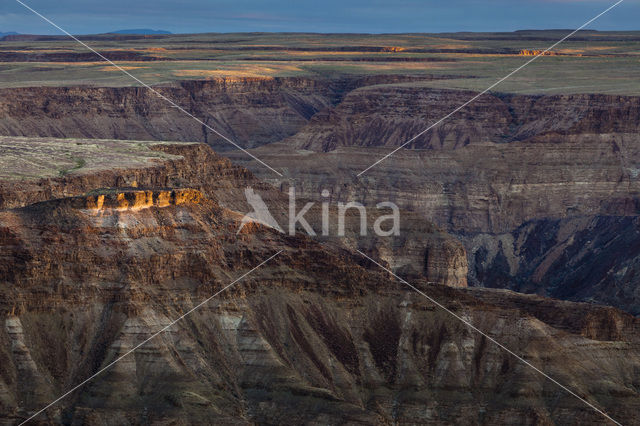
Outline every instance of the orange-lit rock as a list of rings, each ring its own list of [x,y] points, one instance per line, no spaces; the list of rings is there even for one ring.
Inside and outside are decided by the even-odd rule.
[[[552,51],[534,50],[530,50],[524,49],[519,52],[520,57],[521,56],[536,56],[540,55],[547,56],[554,56],[558,53]]]
[[[139,210],[154,207],[165,207],[173,205],[178,205],[201,202],[203,198],[203,194],[198,190],[187,188],[180,189],[154,190],[132,189],[119,191],[111,189],[103,190],[105,193],[83,197],[76,197],[69,200],[68,202],[76,206],[90,210],[97,210],[114,209],[123,211],[126,210]]]

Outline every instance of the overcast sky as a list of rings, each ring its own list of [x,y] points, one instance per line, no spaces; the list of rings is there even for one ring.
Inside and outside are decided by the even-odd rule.
[[[350,0],[318,0],[312,1],[263,0],[21,0],[73,34],[99,33],[122,29],[141,28],[161,29],[177,33],[271,31],[336,32],[369,32],[374,33],[476,31],[509,31],[523,29],[576,28],[614,2],[597,0]],[[57,30],[13,0],[0,0],[0,32],[16,31],[20,33],[59,34]],[[604,30],[640,30],[640,0],[626,0],[621,4],[588,28]]]

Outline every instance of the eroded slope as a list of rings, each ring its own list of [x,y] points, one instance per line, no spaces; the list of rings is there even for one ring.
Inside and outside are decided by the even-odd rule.
[[[48,422],[99,423],[106,421],[131,424],[179,421],[184,423],[393,422],[445,424],[602,423],[600,415],[415,294],[346,251],[330,251],[304,237],[288,237],[262,226],[247,227],[238,235],[239,216],[192,190],[168,191],[167,203],[159,204],[164,190],[118,190],[105,193],[102,205],[97,202],[100,192],[84,197],[48,201],[0,213],[1,232],[3,337],[0,349],[0,408],[8,422],[20,420],[131,348],[275,252],[284,250],[277,258],[105,372],[47,412]],[[640,406],[637,319],[613,309],[559,302],[513,294],[464,291],[415,281],[421,288],[605,410],[618,420],[631,425]]]

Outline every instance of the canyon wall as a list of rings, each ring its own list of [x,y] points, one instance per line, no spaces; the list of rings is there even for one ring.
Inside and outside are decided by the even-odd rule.
[[[248,79],[185,83],[161,89],[203,117],[215,110],[232,127],[243,133],[238,140],[256,147],[254,154],[285,174],[283,180],[242,153],[230,151],[226,155],[284,191],[293,183],[303,199],[320,200],[320,191],[329,189],[331,202],[358,201],[374,206],[378,201],[396,201],[410,218],[408,228],[421,229],[420,220],[431,222],[464,242],[469,266],[468,282],[475,286],[502,287],[578,300],[601,301],[635,312],[640,303],[634,293],[610,292],[619,275],[599,270],[597,291],[578,292],[579,283],[548,282],[534,277],[531,269],[522,265],[531,259],[516,239],[525,224],[579,218],[606,222],[609,218],[637,216],[638,206],[640,100],[636,97],[591,94],[539,96],[489,93],[415,141],[359,177],[355,175],[470,98],[473,92],[427,88],[417,78],[376,76],[330,80],[288,79]],[[89,129],[87,136],[141,137],[155,139],[205,140],[217,149],[223,146],[203,133],[197,125],[139,88],[8,89],[2,99],[3,133],[12,134],[77,136],[81,129]],[[101,186],[126,186],[132,181],[167,186],[190,179],[165,167],[156,174],[125,172],[120,177],[106,176]],[[389,263],[410,274],[425,267],[427,245],[420,241],[418,250],[406,239],[389,247],[403,246],[399,263],[387,256]],[[45,185],[24,184],[25,201],[47,200],[46,190],[64,197],[68,184],[53,179]],[[543,243],[542,239],[528,238],[526,252],[540,252],[541,258],[558,254],[546,251],[564,241]],[[220,189],[215,197],[227,207],[241,211],[248,209],[241,194],[226,196]],[[625,245],[596,248],[618,262],[612,269],[622,271]],[[365,241],[358,246],[352,238],[346,245],[364,250],[376,246]],[[635,275],[622,274],[629,288],[637,287]],[[80,186],[90,191],[97,183],[96,178],[82,177],[89,180]],[[208,183],[195,185],[196,189],[224,185],[211,178]],[[586,242],[599,231],[590,227],[582,231]],[[199,168],[201,151],[185,161]],[[285,200],[273,193],[285,215]],[[382,249],[377,255],[384,256],[395,249]],[[431,276],[445,276],[450,273],[432,271]],[[452,266],[458,277],[465,268]],[[267,186],[256,183],[261,191],[271,192]],[[225,166],[231,174],[245,172]],[[6,207],[21,205],[1,201]],[[420,260],[413,269],[409,263]]]
[[[37,87],[37,88],[0,89],[0,135],[15,136],[146,140],[205,141],[220,150],[236,149],[233,146],[146,88],[132,87],[104,88],[78,87]],[[243,147],[254,147],[292,135],[316,112],[330,105],[333,93],[325,82],[307,79],[230,78],[178,83],[156,88],[156,90],[213,128]]]
[[[206,142],[218,151],[235,150],[235,147],[148,89],[141,87],[26,87],[0,90],[0,135],[10,136],[176,141]],[[280,140],[294,134],[315,114],[340,101],[345,94],[358,87],[372,84],[427,80],[446,77],[416,77],[397,75],[373,75],[369,76],[348,76],[334,79],[245,77],[241,78],[214,78],[206,80],[177,82],[153,87],[158,92],[242,147],[249,148]]]
[[[433,222],[464,242],[468,257],[470,285],[508,288],[568,299],[614,304],[637,314],[640,299],[634,290],[640,283],[634,274],[624,272],[637,255],[629,241],[617,239],[610,227],[576,227],[554,240],[528,233],[524,248],[522,228],[545,229],[544,223],[559,221],[570,223],[574,220],[602,224],[628,219],[633,221],[639,211],[640,129],[640,98],[589,94],[541,96],[487,94],[432,130],[361,175],[357,175],[434,122],[475,94],[470,92],[431,89],[404,84],[361,87],[351,92],[335,107],[317,114],[295,136],[253,151],[262,159],[285,173],[286,178],[295,177],[298,190],[307,198],[318,199],[322,189],[329,189],[332,199],[344,201],[356,200],[373,206],[380,201],[393,201],[404,209]],[[538,258],[565,264],[561,272],[543,279],[534,274],[531,252]],[[610,270],[602,266],[587,279],[584,271],[576,274],[570,270],[586,258],[597,264],[597,259],[611,259]],[[234,152],[229,157],[277,185],[286,184]],[[600,242],[587,245],[590,255],[564,250],[565,241]]]
[[[62,176],[20,180],[0,180],[0,209],[21,207],[53,199],[90,194],[102,188],[113,190],[120,188],[195,188],[224,207],[242,214],[251,212],[254,208],[248,204],[245,195],[245,188],[251,188],[262,197],[269,209],[284,230],[288,232],[289,199],[285,187],[283,192],[255,178],[252,173],[220,156],[205,144],[181,143],[150,144],[149,149],[169,154],[171,158],[156,159],[155,163],[128,168],[114,168],[107,165],[90,171],[80,169]],[[338,208],[334,201],[329,212],[330,234],[322,237],[322,206],[317,202],[304,217],[317,232],[319,240],[334,247],[358,249],[378,257],[395,270],[407,277],[426,277],[428,281],[438,284],[463,287],[467,284],[467,263],[465,250],[458,241],[430,222],[410,212],[402,213],[400,223],[401,231],[399,236],[379,237],[373,232],[377,209],[369,210],[367,229],[369,236],[364,240],[360,235],[360,216],[352,210],[345,215],[345,236],[338,235]],[[97,140],[68,140],[69,144],[96,144]],[[309,201],[302,197],[298,197],[298,211]],[[152,194],[149,200],[142,189],[139,194],[148,202],[156,202]],[[29,141],[18,140],[18,145]],[[97,204],[99,200],[95,199],[91,202]],[[111,204],[120,202],[112,199]],[[305,233],[304,228],[297,231]],[[47,139],[38,142],[46,143]]]
[[[405,146],[409,149],[437,149],[450,150],[473,144],[490,142],[501,143],[514,141],[551,133],[567,134],[637,133],[640,128],[640,98],[598,94],[541,96],[537,95],[485,94],[437,126]],[[317,151],[328,151],[341,147],[394,147],[403,144],[475,96],[476,92],[457,90],[433,89],[415,82],[410,83],[369,85],[350,91],[339,104],[314,116],[308,124],[285,142],[290,146]]]
[[[238,232],[240,215],[189,189],[183,202],[158,203],[163,191],[123,188],[32,204],[0,212],[0,318],[0,412],[7,423],[18,422],[124,354],[280,249],[280,255],[50,408],[38,420],[45,423],[183,423],[187,424],[318,423],[422,423],[443,424],[602,423],[603,417],[583,403],[380,270],[347,250],[330,249],[301,235],[291,237],[257,224]],[[465,289],[429,285],[423,278],[412,282],[458,315],[464,317],[624,424],[633,424],[640,409],[638,319],[614,309],[552,300],[495,290]],[[99,209],[96,202],[101,195],[106,200]]]

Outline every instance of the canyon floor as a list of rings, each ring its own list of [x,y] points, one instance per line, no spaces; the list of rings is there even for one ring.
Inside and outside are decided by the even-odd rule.
[[[577,424],[640,424],[640,82],[640,33],[584,31],[429,131],[420,132],[566,34],[560,31],[375,35],[300,34],[98,35],[82,39],[152,87],[145,87],[64,37],[10,35],[0,40],[0,318],[0,424],[269,424]],[[305,216],[316,236],[300,225],[290,234],[243,218],[254,209],[247,194],[257,194],[284,230],[291,213],[290,190],[297,194],[295,213],[311,202]],[[380,202],[393,202],[400,210],[398,234],[383,236],[369,232],[382,217]],[[368,216],[355,208],[342,215],[337,203],[360,202]]]

